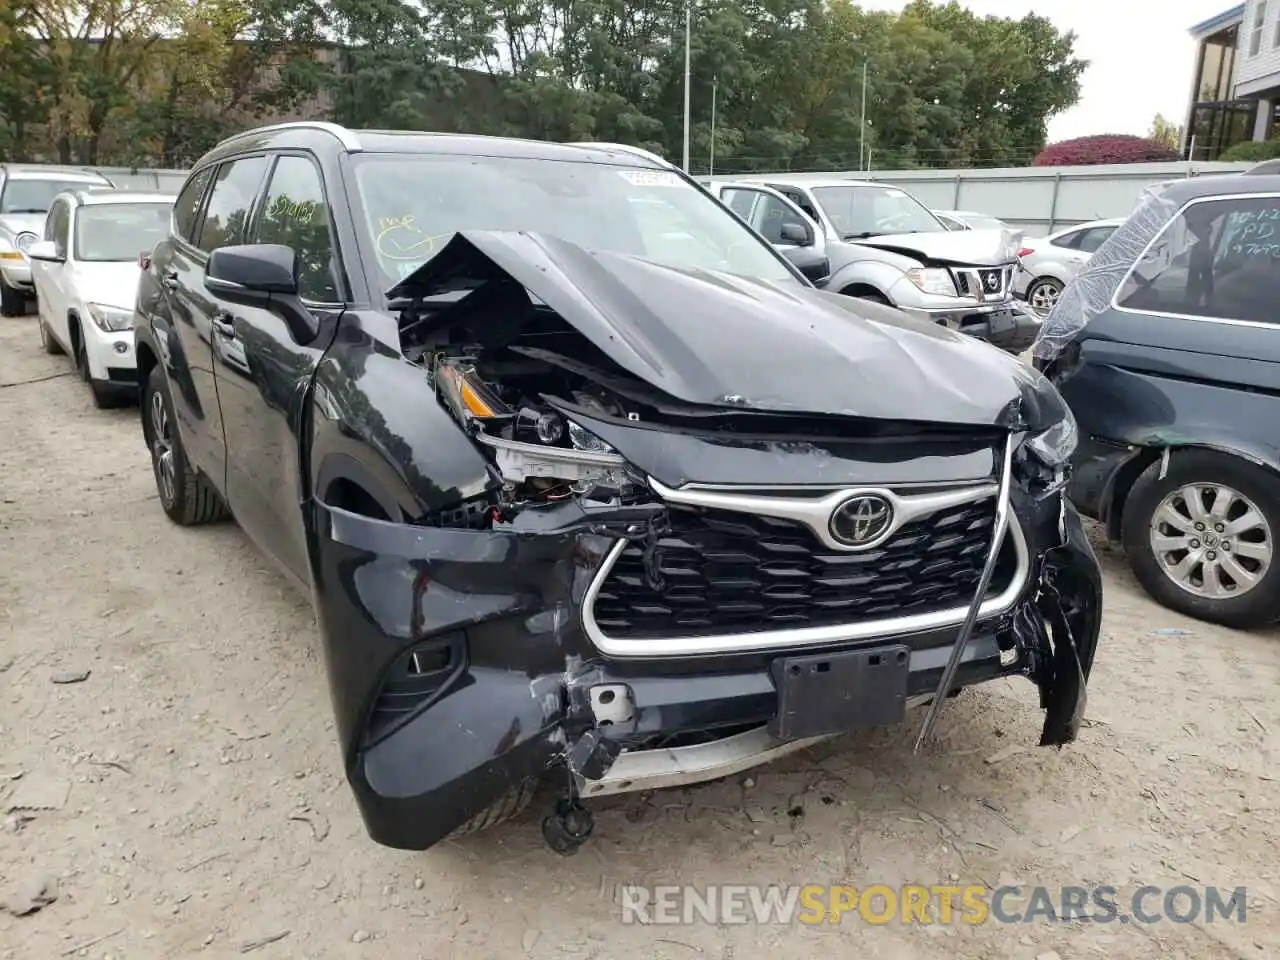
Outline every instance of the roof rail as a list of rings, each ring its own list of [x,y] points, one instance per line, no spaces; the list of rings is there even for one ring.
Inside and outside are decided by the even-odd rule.
[[[324,121],[293,121],[252,128],[224,139],[221,143],[228,143],[247,136],[294,129],[310,129],[328,133],[337,138],[349,152],[358,152],[362,150],[360,142],[354,132],[341,125]]]
[[[609,142],[580,141],[568,143],[567,145],[581,148],[610,150],[628,153],[648,159],[663,166],[672,167],[671,163],[655,153],[632,145]]]

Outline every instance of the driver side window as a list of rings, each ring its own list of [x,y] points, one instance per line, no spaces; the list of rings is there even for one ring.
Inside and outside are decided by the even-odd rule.
[[[53,241],[60,256],[66,257],[69,240],[70,213],[68,203],[64,200],[57,200],[51,208],[46,220],[43,239]]]
[[[299,268],[299,294],[303,299],[319,303],[336,303],[342,300],[336,280],[336,266],[327,205],[320,173],[311,160],[303,156],[285,155],[277,160],[270,182],[257,231],[256,242],[289,246],[297,253]]]

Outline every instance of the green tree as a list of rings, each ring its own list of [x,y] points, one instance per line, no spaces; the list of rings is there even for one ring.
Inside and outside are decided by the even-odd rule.
[[[1153,119],[1147,138],[1162,143],[1176,150],[1180,150],[1183,133],[1183,127],[1167,119],[1158,112]]]

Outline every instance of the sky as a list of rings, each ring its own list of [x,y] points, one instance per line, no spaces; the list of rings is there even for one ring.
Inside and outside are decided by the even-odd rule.
[[[1160,113],[1177,124],[1184,123],[1194,68],[1195,44],[1187,30],[1192,26],[1238,4],[1230,0],[961,0],[962,5],[981,15],[1020,17],[1032,11],[1052,21],[1060,29],[1077,33],[1076,55],[1091,62],[1082,79],[1080,100],[1077,106],[1049,121],[1050,142],[1095,133],[1147,134],[1154,115]],[[858,4],[868,9],[901,10],[907,0],[863,0]]]

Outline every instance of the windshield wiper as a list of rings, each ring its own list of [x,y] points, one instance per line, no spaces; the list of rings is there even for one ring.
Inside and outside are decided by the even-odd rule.
[[[883,232],[875,231],[867,231],[859,233],[841,235],[841,238],[847,240],[860,240],[885,235]]]
[[[16,208],[3,211],[3,214],[45,214],[49,211],[41,209],[19,208]]]

